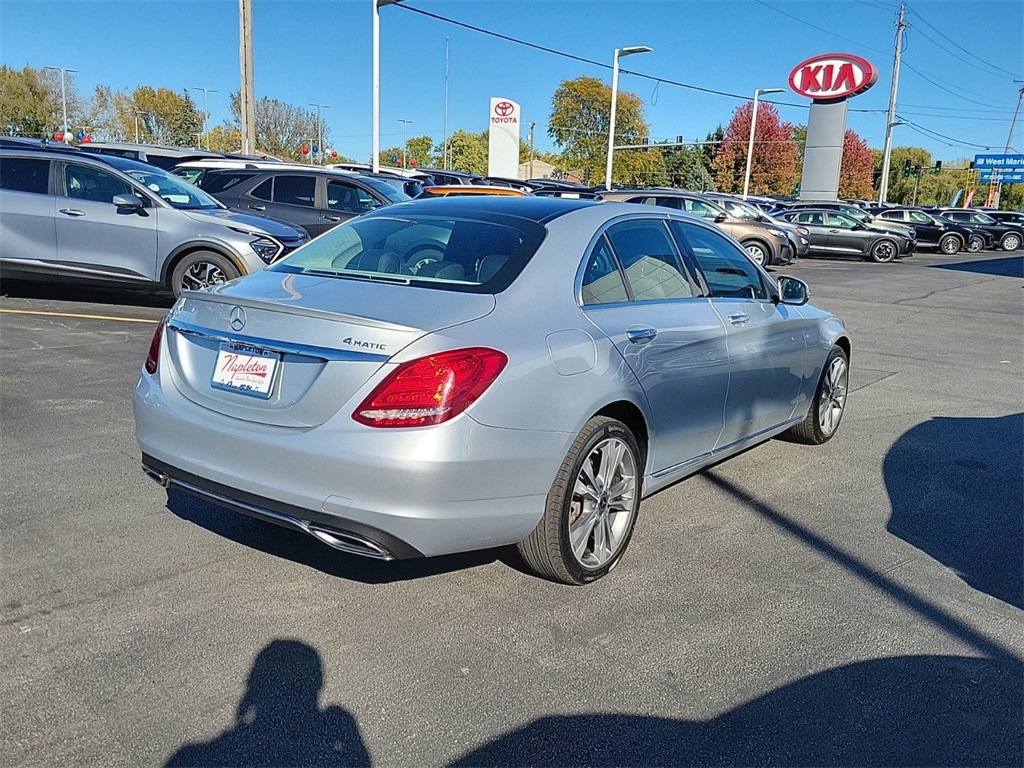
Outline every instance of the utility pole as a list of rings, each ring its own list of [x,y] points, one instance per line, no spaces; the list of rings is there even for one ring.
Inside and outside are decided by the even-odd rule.
[[[67,110],[66,87],[66,73],[76,73],[79,71],[62,67],[44,66],[44,69],[59,71],[60,75],[62,103],[63,116],[62,131],[64,135],[64,141],[68,142],[68,121]]]
[[[1009,154],[1012,146],[1013,138],[1017,120],[1021,109],[1021,105],[1024,100],[1024,84],[1020,89],[1017,106],[1012,120],[1007,142],[1005,147],[1004,154]],[[1000,173],[1000,178],[997,184],[994,202],[994,206],[998,208],[1000,199],[1002,182]],[[1015,83],[1024,83],[1024,81],[1016,80]]]
[[[240,105],[242,154],[251,154],[255,152],[255,103],[253,77],[252,9],[252,0],[239,0],[240,42]]]
[[[444,170],[449,170],[448,159],[448,114],[449,92],[449,36],[445,37],[445,59],[444,82],[444,116],[443,141],[442,145],[443,149],[443,162],[442,166]]]
[[[534,178],[534,135],[535,121],[529,122],[530,128],[530,150],[529,173],[529,177],[530,179]]]
[[[898,16],[892,80],[883,154],[882,173],[880,181],[878,200],[880,204],[885,204],[888,192],[892,142],[892,131],[895,124],[895,116],[898,88],[899,72],[902,52],[903,34],[907,26],[904,18],[906,3],[901,3]]]

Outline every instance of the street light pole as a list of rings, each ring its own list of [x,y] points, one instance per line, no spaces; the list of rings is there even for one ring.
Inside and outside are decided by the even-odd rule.
[[[148,116],[152,113],[135,110],[134,112],[135,122],[135,143],[138,144],[139,142],[139,116]]]
[[[43,68],[60,72],[62,107],[63,116],[62,131],[66,143],[68,140],[68,120],[67,111],[66,88],[66,73],[77,73],[77,70],[62,67],[47,66]]]
[[[323,141],[323,127],[321,113],[321,109],[329,109],[331,106],[315,103],[311,103],[308,105],[317,107],[317,122],[319,137],[319,141],[318,145],[319,151],[319,159],[321,166],[323,163],[324,150]]]
[[[754,139],[758,107],[759,94],[777,93],[781,92],[785,89],[777,88],[768,88],[766,89],[756,89],[754,96],[747,156],[743,190],[743,198],[747,200],[752,167]]]
[[[379,80],[380,34],[379,7],[400,2],[400,0],[371,0],[372,6],[372,144],[372,153],[371,166],[374,173],[379,172],[380,132],[379,97],[380,84]]]
[[[191,90],[201,90],[204,94],[204,111],[203,130],[205,137],[206,149],[210,151],[208,120],[209,115],[208,108],[208,92],[219,92],[215,89],[204,87],[192,87]]]
[[[616,112],[619,65],[619,57],[639,53],[652,52],[652,48],[645,46],[631,46],[614,50],[609,127],[609,138],[606,168],[606,189],[612,190],[612,173]]]
[[[403,169],[407,168],[407,126],[413,121],[405,119],[398,119],[398,122],[403,123],[403,152],[402,161]]]

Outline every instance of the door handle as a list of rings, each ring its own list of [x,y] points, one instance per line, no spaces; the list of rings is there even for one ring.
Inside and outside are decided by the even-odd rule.
[[[257,204],[258,205],[249,205],[248,207],[253,210],[261,211],[265,211],[266,210],[266,206]]]
[[[840,234],[840,230],[836,229],[830,229],[829,232],[831,234]]]
[[[73,217],[84,216],[86,212],[76,209],[60,209],[60,213]]]
[[[628,341],[638,344],[650,342],[657,336],[658,331],[651,327],[637,327],[627,329],[626,334]]]
[[[341,217],[333,215],[324,215],[323,218],[324,220],[334,222],[338,222],[343,221]]]
[[[734,325],[743,325],[749,321],[749,315],[742,313],[733,313],[728,316],[729,321]]]

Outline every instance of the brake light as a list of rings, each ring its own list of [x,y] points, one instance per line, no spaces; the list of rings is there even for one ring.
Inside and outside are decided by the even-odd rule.
[[[161,320],[156,329],[153,335],[145,365],[145,371],[151,375],[157,374],[161,342],[165,324],[165,320]]]
[[[372,427],[409,427],[439,424],[457,416],[478,399],[495,380],[509,360],[503,352],[487,348],[466,348],[427,356],[401,364],[387,376],[364,400],[351,416],[357,421]]]

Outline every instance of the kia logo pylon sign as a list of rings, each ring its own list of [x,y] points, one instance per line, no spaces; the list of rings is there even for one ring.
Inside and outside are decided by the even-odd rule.
[[[867,60],[851,54],[829,53],[813,57],[797,65],[792,71],[789,77],[789,85],[794,92],[817,101],[834,101],[847,98],[862,93],[874,85],[878,78],[878,70]]]

